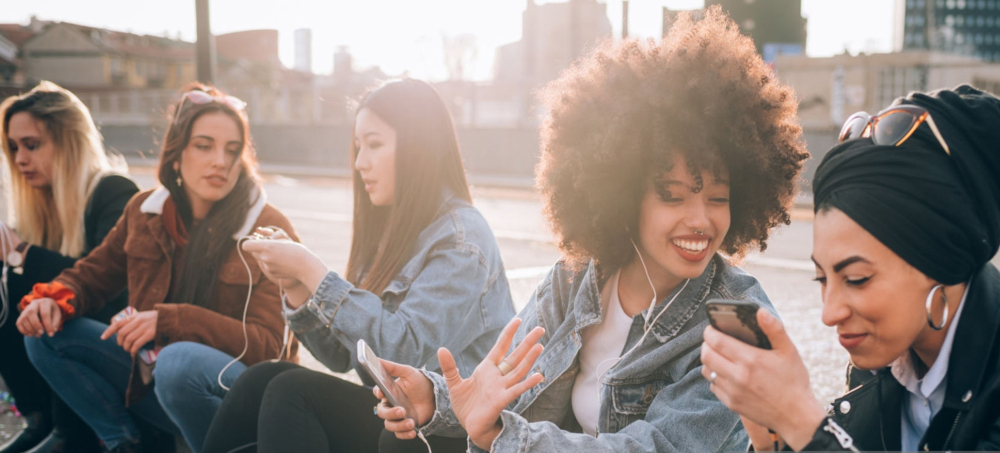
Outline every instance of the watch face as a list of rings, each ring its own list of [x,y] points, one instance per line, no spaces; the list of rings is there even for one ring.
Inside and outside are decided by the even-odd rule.
[[[23,262],[23,257],[19,252],[13,251],[7,255],[6,260],[8,265],[14,267],[19,267]]]

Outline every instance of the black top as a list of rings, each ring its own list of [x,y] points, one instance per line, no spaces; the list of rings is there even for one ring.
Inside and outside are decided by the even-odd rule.
[[[85,245],[83,255],[87,254],[102,242],[104,238],[117,223],[127,203],[139,190],[136,184],[126,176],[112,174],[102,178],[98,183],[87,203],[84,214]],[[34,284],[50,282],[64,270],[73,266],[78,258],[69,257],[43,247],[33,245],[28,250],[21,275],[12,272],[8,272],[8,285],[9,299],[12,306],[19,304],[21,299],[30,292]],[[112,316],[127,305],[127,294],[123,293],[111,301],[99,312],[87,317],[103,322],[108,322]]]
[[[1000,450],[1000,272],[991,264],[986,264],[973,278],[956,332],[948,365],[945,399],[941,410],[933,417],[925,434],[918,444],[918,449],[935,451],[946,450],[966,451],[979,450]],[[806,450],[840,450],[856,448],[862,450],[897,451],[901,449],[901,409],[908,392],[892,375],[887,367],[875,373],[849,367],[848,393],[834,401],[831,416],[820,425]]]

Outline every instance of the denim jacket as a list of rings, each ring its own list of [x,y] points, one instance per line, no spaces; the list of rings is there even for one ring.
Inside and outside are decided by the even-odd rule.
[[[642,345],[621,360],[601,381],[601,405],[597,437],[583,434],[572,412],[571,393],[580,365],[581,334],[586,327],[600,323],[602,315],[598,277],[594,264],[574,274],[561,262],[550,271],[519,316],[524,319],[513,341],[518,345],[535,325],[545,327],[545,333],[540,342],[546,348],[531,371],[541,373],[546,380],[520,396],[501,415],[503,428],[490,449],[496,452],[516,452],[537,451],[551,452],[638,451],[648,452],[745,450],[748,440],[738,416],[726,408],[710,391],[709,384],[701,375],[700,351],[704,329],[709,323],[704,304],[707,299],[720,298],[752,301],[774,311],[758,280],[716,255],[702,275],[690,281],[677,298],[658,319]],[[457,437],[464,433],[451,407],[444,378],[435,372],[424,371],[435,387],[436,411],[431,421],[422,428],[423,433]],[[633,320],[624,351],[631,349],[644,333],[644,317],[637,314]],[[469,440],[469,451],[482,451]],[[662,302],[654,308],[654,316],[665,306]]]
[[[286,318],[296,336],[320,362],[333,371],[343,372],[357,365],[356,346],[358,339],[364,339],[380,358],[412,366],[439,369],[436,352],[442,346],[454,351],[458,367],[464,373],[470,373],[488,353],[503,327],[515,314],[504,269],[496,240],[484,217],[469,203],[455,196],[444,196],[436,217],[418,236],[410,259],[380,295],[357,288],[335,272],[328,272],[309,301],[294,311],[286,310]]]

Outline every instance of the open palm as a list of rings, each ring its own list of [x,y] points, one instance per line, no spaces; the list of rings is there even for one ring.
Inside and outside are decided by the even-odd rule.
[[[509,348],[514,335],[521,321],[516,318],[507,325],[488,355],[476,368],[471,376],[465,380],[461,377],[451,353],[445,348],[439,349],[438,356],[443,375],[446,380],[453,411],[472,441],[481,448],[488,450],[493,441],[500,431],[500,415],[505,408],[527,390],[543,381],[542,374],[536,373],[525,379],[528,373],[543,350],[543,346],[536,343],[544,333],[544,329],[537,327],[532,330],[510,355],[504,358],[504,354]],[[504,360],[511,369],[505,376],[499,367]]]

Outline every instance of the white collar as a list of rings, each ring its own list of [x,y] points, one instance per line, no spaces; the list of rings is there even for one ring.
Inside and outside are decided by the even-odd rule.
[[[255,200],[248,211],[246,219],[243,225],[232,237],[237,240],[251,233],[251,231],[267,202],[266,192],[261,188],[255,188],[251,194],[251,198]],[[147,214],[162,215],[163,206],[170,195],[169,191],[165,188],[161,186],[156,189],[140,206],[140,212]]]
[[[905,387],[911,393],[928,398],[945,380],[947,373],[953,341],[964,305],[972,285],[971,280],[967,285],[961,301],[953,316],[945,339],[934,363],[922,378],[918,379],[913,361],[915,356],[910,349],[890,364],[891,371],[896,380]]]

